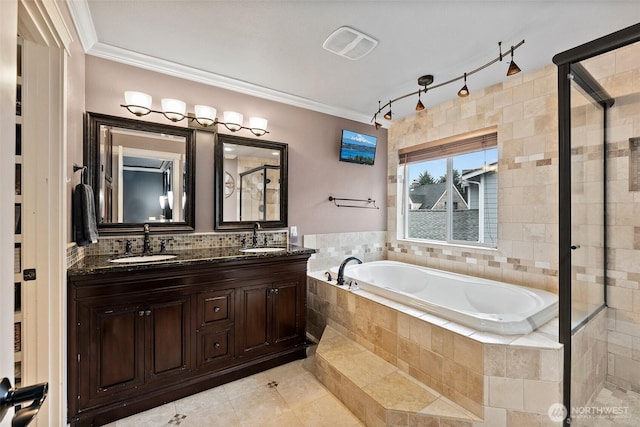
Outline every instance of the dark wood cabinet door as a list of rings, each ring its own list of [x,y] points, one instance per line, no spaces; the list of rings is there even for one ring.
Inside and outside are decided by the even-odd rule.
[[[78,335],[81,341],[80,352],[77,356],[81,381],[79,385],[80,393],[78,399],[81,408],[111,401],[115,395],[126,394],[127,391],[134,391],[144,383],[144,354],[145,350],[144,327],[144,314],[143,307],[137,303],[128,304],[80,303],[79,310]]]
[[[146,381],[152,381],[179,374],[190,368],[190,350],[191,346],[190,331],[190,300],[188,296],[171,299],[159,299],[146,304],[145,313],[148,342],[148,346],[146,354],[147,374]]]
[[[274,343],[278,344],[302,338],[304,340],[304,334],[303,323],[301,318],[304,314],[304,306],[300,306],[301,296],[300,298],[301,287],[298,281],[290,281],[292,282],[277,283],[273,285],[273,319]]]
[[[240,300],[240,308],[236,311],[241,314],[241,319],[239,319],[239,342],[240,350],[238,354],[241,356],[267,351],[272,342],[272,324],[271,319],[272,315],[271,298],[273,291],[271,283],[245,287],[240,289],[237,293]]]

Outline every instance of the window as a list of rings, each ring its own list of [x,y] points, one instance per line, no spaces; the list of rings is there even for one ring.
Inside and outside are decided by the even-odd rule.
[[[404,170],[405,186],[399,206],[403,206],[404,237],[410,239],[496,246],[497,242],[498,198],[498,165],[497,134],[493,132],[439,141],[400,150],[400,163]]]

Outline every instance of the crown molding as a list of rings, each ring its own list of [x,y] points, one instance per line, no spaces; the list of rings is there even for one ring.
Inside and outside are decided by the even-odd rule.
[[[86,54],[165,74],[184,79],[276,102],[359,122],[371,124],[371,116],[348,109],[340,108],[253,84],[217,74],[131,51],[99,42],[92,20],[88,5],[86,0],[67,0],[68,5],[84,50]]]
[[[67,5],[84,51],[87,53],[98,40],[97,38],[97,34],[94,27],[90,11],[86,0],[67,0]]]

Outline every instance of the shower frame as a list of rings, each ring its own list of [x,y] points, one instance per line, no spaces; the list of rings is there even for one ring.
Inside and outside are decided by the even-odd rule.
[[[572,250],[571,173],[571,79],[603,107],[604,121],[603,144],[606,144],[607,128],[607,109],[613,104],[613,100],[602,87],[578,62],[609,52],[640,41],[640,23],[631,26],[553,56],[553,62],[558,66],[558,90],[559,174],[559,340],[564,346],[563,376],[563,404],[568,410],[563,422],[564,427],[571,424],[571,342],[573,331],[587,322],[607,305],[606,286],[607,249],[606,220],[606,184],[604,197],[604,270],[604,304],[586,317],[576,328],[572,327],[572,289],[571,254]],[[607,175],[605,146],[604,154],[603,182],[606,183]]]

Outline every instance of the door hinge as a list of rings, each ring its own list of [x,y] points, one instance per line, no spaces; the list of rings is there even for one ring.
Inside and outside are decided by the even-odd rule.
[[[23,272],[23,280],[26,281],[31,281],[36,280],[36,269],[34,268],[32,269],[25,269]]]

